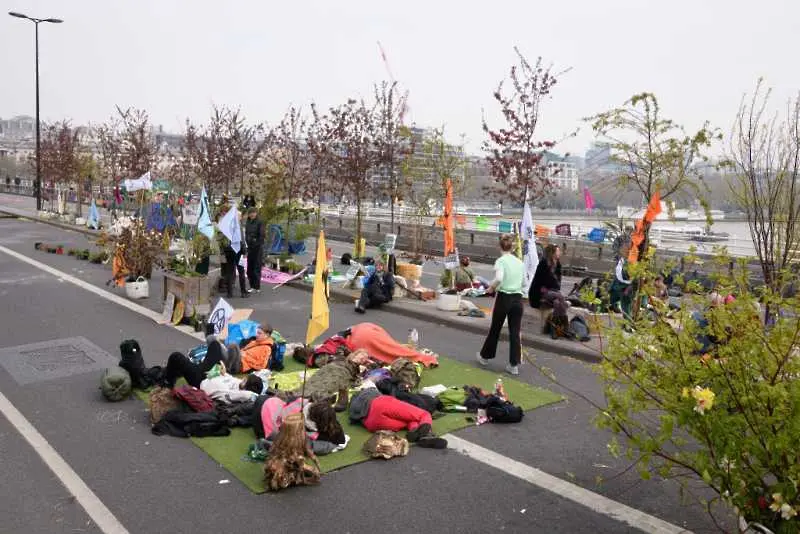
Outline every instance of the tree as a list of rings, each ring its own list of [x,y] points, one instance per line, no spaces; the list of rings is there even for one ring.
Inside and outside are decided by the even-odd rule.
[[[684,128],[670,120],[662,118],[658,101],[653,93],[640,93],[625,102],[623,106],[596,115],[585,120],[590,122],[593,130],[609,144],[612,152],[611,159],[622,166],[619,174],[613,178],[618,189],[623,191],[632,188],[639,192],[644,204],[648,204],[657,190],[662,201],[667,201],[675,197],[698,199],[707,210],[708,206],[703,193],[707,190],[702,179],[701,164],[709,161],[704,151],[710,147],[713,140],[721,138],[720,133],[710,128],[708,121],[692,135],[686,135]]]
[[[116,185],[120,177],[121,170],[120,163],[120,146],[119,129],[120,123],[118,117],[112,117],[109,121],[94,128],[93,129],[93,140],[98,158],[98,163],[101,174],[101,182],[110,186]]]
[[[136,178],[157,167],[162,154],[153,132],[148,113],[144,110],[132,108],[123,109],[117,107],[119,118],[115,134],[119,155],[119,168],[125,178]]]
[[[513,65],[510,70],[511,91],[509,95],[504,94],[504,79],[492,95],[500,106],[506,126],[492,131],[484,117],[482,124],[488,139],[482,143],[494,182],[487,190],[496,196],[522,204],[525,200],[542,198],[552,187],[543,157],[545,150],[555,147],[554,141],[537,141],[536,137],[542,103],[549,94],[563,72],[553,73],[550,67],[544,67],[540,56],[534,65],[530,64],[516,46],[514,50],[519,60],[519,65]]]
[[[321,228],[322,223],[321,208],[324,197],[329,194],[338,192],[341,199],[342,191],[338,191],[334,185],[338,183],[339,169],[340,160],[334,146],[334,141],[336,129],[328,115],[321,114],[313,102],[311,106],[312,114],[312,120],[308,126],[306,140],[309,152],[311,172],[308,180],[305,184],[303,196],[307,199],[315,202],[316,208],[317,231]]]
[[[63,121],[43,126],[41,133],[40,150],[40,166],[42,175],[53,184],[69,189],[73,183],[77,183],[77,200],[78,204],[77,213],[80,217],[81,211],[81,191],[80,184],[81,154],[83,150],[77,129],[71,127],[69,121]],[[32,167],[36,165],[34,156],[32,160]]]
[[[403,125],[403,117],[407,107],[407,96],[399,94],[397,82],[384,82],[374,85],[374,90],[377,119],[377,130],[376,147],[378,152],[377,157],[377,170],[380,174],[383,194],[389,195],[391,226],[394,227],[396,202],[404,196],[410,184],[400,171],[402,162],[407,155],[413,151],[413,140],[409,128]]]
[[[297,108],[291,107],[279,124],[269,132],[269,150],[265,156],[265,173],[272,186],[268,195],[277,196],[280,191],[280,197],[275,200],[283,199],[287,205],[286,214],[287,234],[291,236],[291,226],[311,176],[310,156],[304,140],[308,128],[307,121]]]
[[[255,178],[258,173],[257,164],[266,147],[267,140],[263,134],[263,124],[247,125],[239,110],[214,106],[208,126],[196,126],[187,120],[186,124],[185,143],[181,151],[181,157],[191,165],[194,173],[206,186],[209,196],[215,191],[221,190],[229,195],[232,182],[236,177],[240,177],[240,193],[244,194],[245,180],[248,176],[251,190],[255,187]]]
[[[374,108],[369,108],[363,100],[349,99],[346,103],[330,109],[330,124],[333,128],[330,137],[332,144],[332,152],[338,160],[337,167],[341,174],[342,183],[346,188],[346,195],[353,200],[356,206],[356,225],[355,240],[356,248],[360,247],[362,235],[363,209],[363,202],[369,193],[371,182],[369,172],[378,162],[376,149],[377,131]]]
[[[729,149],[734,175],[728,182],[735,204],[745,213],[766,286],[776,291],[786,282],[783,275],[798,257],[800,237],[800,122],[800,96],[788,102],[785,118],[779,119],[778,115],[766,116],[771,90],[764,91],[760,80],[749,102],[743,97],[731,135]]]

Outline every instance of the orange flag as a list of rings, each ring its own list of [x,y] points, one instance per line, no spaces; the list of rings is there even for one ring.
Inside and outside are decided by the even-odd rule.
[[[637,263],[639,255],[639,248],[645,237],[645,231],[656,219],[662,210],[661,207],[660,194],[657,190],[651,198],[642,220],[637,221],[636,228],[631,238],[631,246],[629,251],[628,260],[631,263]]]
[[[444,227],[444,255],[446,256],[455,252],[455,233],[453,207],[453,193],[451,180],[447,179],[444,203],[443,225]]]

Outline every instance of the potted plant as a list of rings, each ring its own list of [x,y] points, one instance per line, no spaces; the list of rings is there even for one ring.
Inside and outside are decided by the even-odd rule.
[[[83,260],[88,260],[90,255],[90,251],[87,249],[83,249],[85,250],[78,251],[77,255],[76,253],[76,258]]]
[[[149,297],[149,280],[153,268],[160,260],[162,253],[162,236],[157,232],[146,228],[144,221],[137,219],[121,230],[118,237],[110,238],[104,235],[103,239],[113,239],[116,245],[114,261],[116,265],[114,274],[115,278],[124,277],[126,294],[129,298],[136,299]]]
[[[197,312],[197,308],[209,305],[213,284],[208,276],[209,258],[212,252],[210,240],[204,235],[198,232],[194,237],[183,241],[181,247],[181,251],[170,260],[164,276],[163,296],[173,293],[178,300],[185,303],[185,315],[188,317]]]
[[[55,253],[59,255],[63,255],[64,251],[64,249],[63,245],[57,245],[56,248]]]

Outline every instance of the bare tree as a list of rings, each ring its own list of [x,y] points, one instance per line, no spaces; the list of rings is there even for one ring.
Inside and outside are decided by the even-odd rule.
[[[318,231],[322,224],[321,208],[324,197],[328,194],[338,194],[341,199],[342,190],[335,185],[342,185],[337,178],[340,174],[340,160],[333,141],[336,137],[336,128],[329,115],[321,114],[314,103],[311,104],[312,120],[308,125],[306,140],[310,158],[310,174],[304,188],[303,197],[316,203],[316,215]]]
[[[40,166],[42,174],[54,184],[69,189],[71,185],[76,184],[76,188],[78,207],[77,212],[80,217],[81,211],[80,205],[81,199],[80,175],[81,165],[81,154],[83,150],[77,129],[71,127],[69,121],[63,121],[45,125],[41,132],[40,155]],[[35,167],[35,158],[32,158],[31,164]]]
[[[205,185],[210,195],[215,191],[221,190],[229,195],[232,182],[237,176],[240,180],[240,193],[244,194],[245,178],[250,178],[250,188],[254,187],[254,181],[257,174],[257,164],[265,149],[267,140],[263,137],[263,125],[247,125],[239,110],[232,110],[224,107],[220,108],[214,106],[208,126],[196,126],[187,120],[184,146],[181,151],[181,157],[191,165],[195,174]]]
[[[401,172],[402,161],[413,151],[413,138],[408,127],[403,125],[403,117],[407,108],[407,95],[400,94],[397,82],[390,82],[384,81],[374,86],[377,122],[377,132],[376,145],[378,153],[377,170],[380,174],[382,189],[381,193],[388,195],[390,199],[390,214],[392,228],[395,220],[395,204],[408,191],[410,183]]]
[[[543,65],[541,56],[532,66],[518,49],[514,48],[520,64],[511,66],[509,77],[511,84],[510,94],[504,94],[504,79],[492,95],[500,106],[506,125],[500,129],[492,130],[484,118],[482,124],[488,138],[482,145],[486,152],[491,174],[496,181],[487,189],[494,195],[520,203],[530,198],[535,200],[544,196],[554,186],[548,177],[546,164],[543,158],[545,151],[555,146],[555,141],[538,141],[536,137],[542,103],[549,95],[559,76],[565,72],[554,73]]]
[[[271,194],[279,194],[288,204],[286,212],[287,234],[291,234],[291,226],[296,212],[297,203],[303,198],[307,184],[311,177],[311,170],[308,151],[304,140],[308,128],[307,121],[297,108],[291,107],[279,124],[270,131],[269,137],[269,150],[265,154],[265,173],[272,184]]]
[[[771,90],[764,90],[760,79],[751,98],[743,97],[729,141],[730,159],[734,168],[734,177],[728,181],[734,201],[746,214],[756,254],[760,263],[765,284],[776,292],[787,281],[784,277],[788,268],[798,259],[800,235],[800,96],[788,101],[785,118],[777,114],[769,116],[767,111]]]
[[[355,243],[358,248],[362,238],[363,202],[369,193],[371,182],[369,172],[378,161],[376,147],[377,132],[374,109],[368,107],[363,100],[349,99],[346,103],[330,109],[330,120],[334,129],[330,137],[333,145],[332,152],[339,160],[338,168],[341,172],[342,183],[346,185],[348,197],[353,199],[356,206],[356,224]]]
[[[123,109],[116,107],[120,118],[118,125],[117,138],[119,153],[119,166],[123,175],[128,178],[137,177],[156,168],[162,155],[153,132],[148,113],[144,110],[132,108]]]

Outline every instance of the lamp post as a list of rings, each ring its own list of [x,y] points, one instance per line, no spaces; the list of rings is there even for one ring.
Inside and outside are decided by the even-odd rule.
[[[38,28],[39,24],[43,22],[56,24],[64,22],[60,19],[53,18],[41,19],[35,18],[16,12],[9,12],[9,16],[28,20],[34,23],[35,29],[35,92],[36,104],[35,108],[36,134],[36,178],[34,188],[34,192],[36,199],[36,207],[37,211],[41,211],[42,207],[41,182],[40,149],[40,135],[39,82],[39,42],[38,37],[39,33]]]

